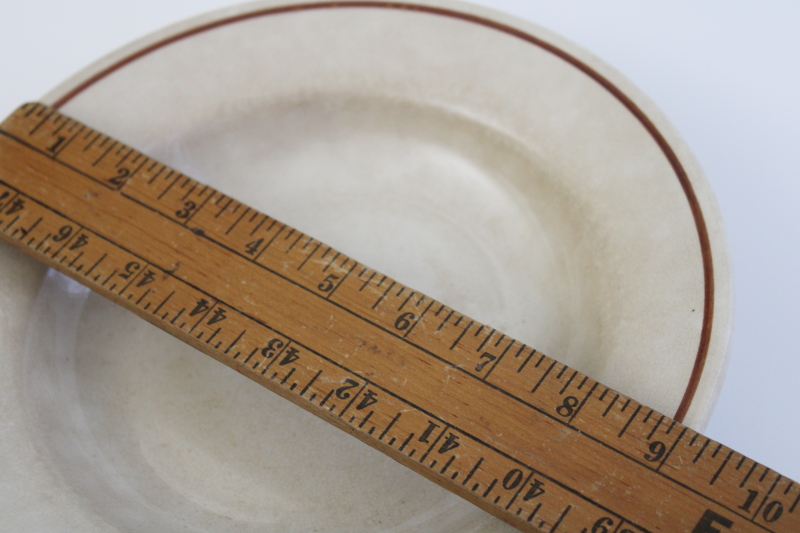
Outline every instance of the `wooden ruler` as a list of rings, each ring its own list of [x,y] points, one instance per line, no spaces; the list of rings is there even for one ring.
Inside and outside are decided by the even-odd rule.
[[[0,237],[117,303],[523,531],[556,533],[729,532],[800,532],[800,485],[509,337],[371,269],[320,242],[43,105],[26,104],[0,125]]]

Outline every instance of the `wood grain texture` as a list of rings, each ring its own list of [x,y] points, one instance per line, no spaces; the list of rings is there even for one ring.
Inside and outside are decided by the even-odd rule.
[[[129,147],[40,104],[26,104],[0,125],[0,237],[117,303],[523,531],[594,533],[769,531],[800,531],[800,488],[794,482],[713,441],[521,343],[367,267],[307,235],[152,160]]]

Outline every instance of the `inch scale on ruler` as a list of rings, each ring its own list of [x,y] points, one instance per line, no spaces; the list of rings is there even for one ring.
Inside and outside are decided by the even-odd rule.
[[[523,531],[575,533],[693,532],[800,532],[800,485],[509,337],[367,267],[324,244],[43,105],[26,104],[0,125],[0,237],[245,375]]]

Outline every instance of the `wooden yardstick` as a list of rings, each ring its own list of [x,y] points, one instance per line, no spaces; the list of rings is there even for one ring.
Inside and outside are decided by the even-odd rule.
[[[523,531],[578,533],[700,532],[800,532],[800,485],[513,339],[371,269],[316,240],[43,105],[27,103],[0,125],[0,233],[2,239],[117,303]]]

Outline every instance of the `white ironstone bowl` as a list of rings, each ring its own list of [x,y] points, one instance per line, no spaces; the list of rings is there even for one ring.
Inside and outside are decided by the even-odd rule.
[[[709,187],[687,146],[651,102],[619,74],[586,51],[537,26],[485,9],[448,1],[310,3],[286,0],[254,2],[189,20],[146,37],[89,66],[43,97],[46,103],[343,251],[347,254],[494,327],[695,428],[702,428],[711,412],[726,360],[731,319],[730,275],[721,222]],[[8,466],[0,497],[17,531],[399,532],[495,532],[510,528],[483,512],[110,303],[4,246],[0,250],[0,417],[0,452]]]

